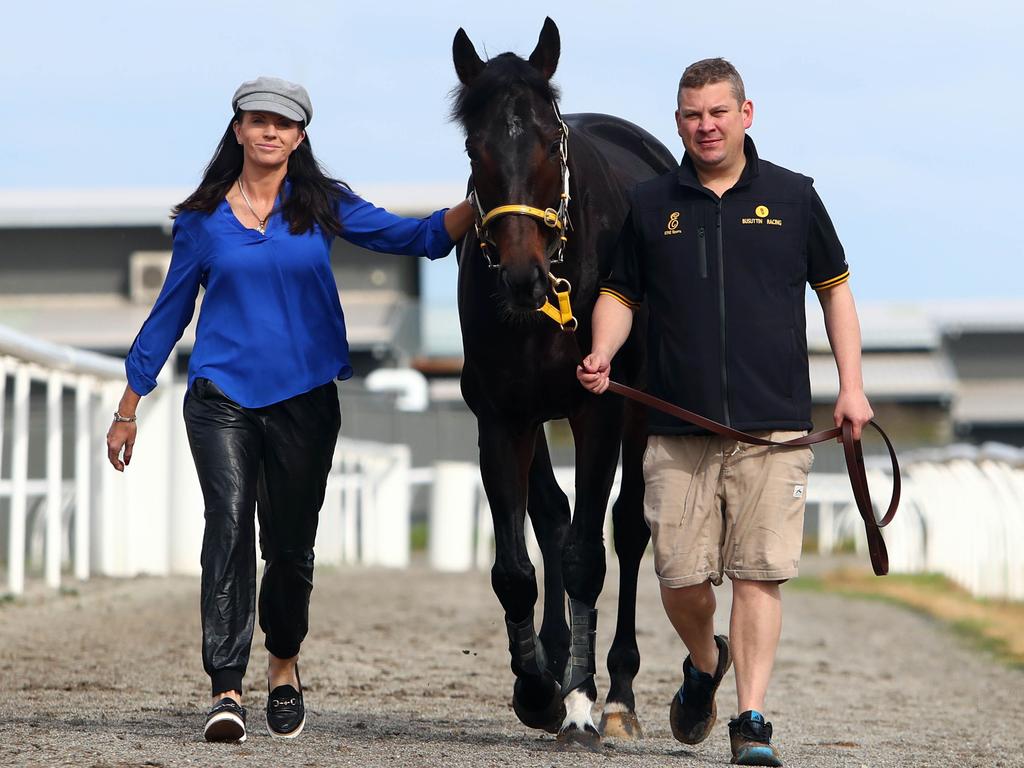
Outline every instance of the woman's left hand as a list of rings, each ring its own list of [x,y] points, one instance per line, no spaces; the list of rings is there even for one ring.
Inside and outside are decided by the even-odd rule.
[[[133,422],[125,422],[113,421],[106,437],[108,460],[117,471],[123,472],[126,466],[130,463],[137,434],[137,424]],[[121,457],[123,448],[123,462]]]

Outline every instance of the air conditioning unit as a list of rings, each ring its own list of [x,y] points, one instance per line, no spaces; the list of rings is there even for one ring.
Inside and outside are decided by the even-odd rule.
[[[150,305],[154,303],[162,287],[169,268],[171,257],[171,251],[136,251],[131,254],[130,260],[129,293],[130,298],[133,302]]]

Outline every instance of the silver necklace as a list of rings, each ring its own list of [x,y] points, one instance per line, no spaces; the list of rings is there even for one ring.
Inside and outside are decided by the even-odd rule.
[[[264,217],[262,218],[257,214],[247,196],[241,183],[240,176],[237,180],[237,184],[244,201],[252,214],[257,220],[258,223],[256,229],[261,234],[265,234],[266,228],[266,224],[270,214],[273,210]]]

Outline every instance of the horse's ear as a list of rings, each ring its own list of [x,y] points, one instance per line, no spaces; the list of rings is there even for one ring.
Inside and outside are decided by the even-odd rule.
[[[537,45],[529,58],[529,62],[536,68],[548,79],[552,77],[557,67],[560,54],[560,36],[556,25],[551,18],[547,17],[542,28]]]
[[[477,77],[484,68],[485,64],[478,55],[474,46],[464,29],[460,27],[454,37],[452,51],[455,68],[460,81],[467,86]]]

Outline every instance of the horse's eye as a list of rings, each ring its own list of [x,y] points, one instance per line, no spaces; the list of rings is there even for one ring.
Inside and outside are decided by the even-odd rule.
[[[473,162],[477,162],[479,159],[479,154],[475,147],[467,142],[465,146],[465,150],[469,158]]]
[[[561,139],[556,139],[558,140],[553,141],[549,148],[549,156],[554,157],[560,156],[561,152]]]

